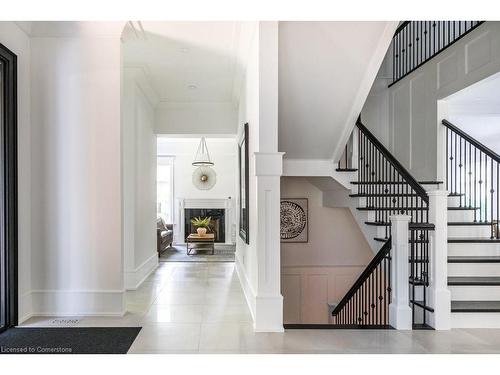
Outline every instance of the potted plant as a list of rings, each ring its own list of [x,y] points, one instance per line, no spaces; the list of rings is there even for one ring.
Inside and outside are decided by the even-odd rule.
[[[191,219],[191,223],[197,228],[197,232],[199,236],[203,236],[206,235],[207,229],[209,228],[211,220],[211,217],[207,217],[203,218],[199,217],[195,217]]]

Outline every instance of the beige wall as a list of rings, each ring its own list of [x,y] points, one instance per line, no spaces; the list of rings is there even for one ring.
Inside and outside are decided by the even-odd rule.
[[[322,206],[322,192],[305,178],[295,177],[282,177],[281,182],[281,198],[308,198],[309,234],[309,243],[281,243],[282,291],[284,299],[284,323],[328,323],[328,302],[338,303],[374,255],[348,208],[331,208]]]

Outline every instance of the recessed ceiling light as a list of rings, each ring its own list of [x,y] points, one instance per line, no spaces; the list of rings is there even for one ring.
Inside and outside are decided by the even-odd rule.
[[[193,84],[189,84],[191,85],[188,85],[188,89],[193,90],[197,89],[197,86]]]
[[[183,47],[179,50],[183,53],[187,53],[189,52],[189,48],[185,47]]]

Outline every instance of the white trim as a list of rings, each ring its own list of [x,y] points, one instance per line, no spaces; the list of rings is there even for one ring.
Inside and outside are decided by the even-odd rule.
[[[147,277],[155,271],[158,266],[158,255],[155,251],[155,253],[147,259],[140,265],[132,271],[125,271],[125,290],[136,290],[144,282]]]
[[[237,253],[235,256],[235,266],[239,280],[243,290],[247,304],[251,313],[254,324],[255,324],[255,315],[256,297],[256,293],[251,284],[249,280],[243,264],[241,262]]]
[[[27,316],[35,316],[123,316],[126,310],[125,305],[125,290],[34,290],[30,292],[33,306],[32,313]]]

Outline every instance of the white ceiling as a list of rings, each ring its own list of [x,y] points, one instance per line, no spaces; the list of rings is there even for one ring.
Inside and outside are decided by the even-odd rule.
[[[285,152],[285,157],[292,159],[334,159],[339,156],[361,110],[397,26],[397,22],[279,22],[279,151]]]
[[[134,22],[133,27],[129,23],[124,31],[122,38],[124,45],[124,66],[129,67],[143,67],[149,76],[151,82],[161,101],[178,102],[208,102],[237,101],[239,91],[237,75],[242,71],[240,55],[244,54],[246,46],[242,46],[241,37],[242,23],[236,22]]]

